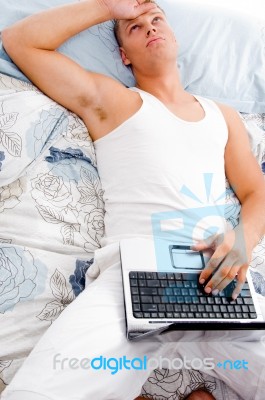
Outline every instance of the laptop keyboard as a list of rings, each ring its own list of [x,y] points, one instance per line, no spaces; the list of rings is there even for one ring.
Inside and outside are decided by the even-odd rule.
[[[202,285],[198,281],[199,273],[179,273],[130,271],[129,275],[133,314],[135,318],[178,319],[214,319],[255,319],[257,316],[247,281],[236,301],[232,299],[231,295],[237,281],[232,281],[225,289],[216,296],[208,295],[204,292]]]

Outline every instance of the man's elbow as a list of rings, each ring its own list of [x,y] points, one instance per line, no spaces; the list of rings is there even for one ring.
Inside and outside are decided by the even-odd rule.
[[[17,45],[17,38],[12,28],[8,27],[4,29],[3,29],[1,33],[1,37],[3,46],[8,55],[12,58],[12,54],[15,49],[15,48]]]

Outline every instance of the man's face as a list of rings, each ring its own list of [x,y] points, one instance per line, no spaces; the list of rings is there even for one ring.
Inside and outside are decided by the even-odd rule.
[[[176,60],[177,46],[174,34],[166,19],[165,13],[158,7],[148,12],[141,15],[135,19],[131,20],[123,20],[119,21],[119,35],[121,40],[121,44],[120,48],[122,60],[125,65],[131,65],[136,68],[141,65],[152,64],[150,63],[165,61],[170,58]]]

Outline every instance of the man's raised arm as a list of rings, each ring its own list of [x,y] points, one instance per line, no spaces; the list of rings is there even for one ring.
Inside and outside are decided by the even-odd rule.
[[[71,37],[96,24],[115,18],[121,19],[134,18],[155,6],[150,3],[144,3],[144,0],[86,0],[79,2],[58,7],[30,16],[3,30],[2,37],[4,47],[11,58],[32,82],[51,98],[82,117],[85,108],[95,105],[94,109],[98,109],[99,99],[107,99],[101,91],[107,91],[110,85],[122,86],[115,81],[101,75],[88,72],[72,60],[56,51],[59,46]]]

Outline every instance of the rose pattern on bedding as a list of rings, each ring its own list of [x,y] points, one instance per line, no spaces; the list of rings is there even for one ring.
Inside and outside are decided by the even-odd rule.
[[[5,369],[9,368],[12,363],[12,359],[10,362],[10,360],[4,361],[6,360],[0,360],[0,374],[2,375]],[[3,386],[6,386],[6,383],[3,378],[0,378],[0,388],[2,383]],[[1,390],[0,392],[1,394]]]
[[[16,304],[22,301],[28,301],[34,299],[38,294],[42,293],[44,289],[47,269],[43,263],[33,257],[30,251],[10,246],[6,246],[2,245],[0,249],[0,313],[4,313],[7,311],[12,311]]]
[[[265,296],[265,280],[263,276],[258,272],[254,271],[251,270],[250,272],[253,283],[256,293],[261,294],[259,295]]]
[[[83,153],[90,155],[92,165],[96,167],[96,158],[94,146],[91,138],[85,125],[83,121],[72,112],[68,112],[68,119],[69,121],[67,130],[64,137],[65,141],[69,143],[71,147],[75,148],[78,144],[78,148],[82,149]]]
[[[15,78],[8,76],[5,75],[0,73],[0,88],[6,90],[12,89],[16,89],[17,92],[26,91],[32,91],[36,92],[41,93],[37,87],[30,83],[25,81],[19,80]]]
[[[0,187],[0,213],[2,212],[6,209],[11,209],[17,206],[20,202],[20,198],[23,192],[21,180],[19,179],[9,185]]]
[[[27,132],[27,136],[30,140],[27,140],[29,156],[34,159],[42,152],[44,147],[46,146],[61,135],[66,132],[68,126],[68,122],[67,113],[63,108],[58,105],[53,105],[47,110],[42,110],[39,117],[39,121],[34,121],[30,128]],[[31,139],[34,138],[34,141]]]
[[[195,390],[203,387],[211,393],[216,389],[216,382],[214,378],[201,373],[199,370],[190,369],[186,370],[185,369],[173,370],[163,368],[161,369],[157,369],[153,371],[147,381],[144,385],[141,393],[142,395],[155,400],[182,400],[190,393]]]
[[[67,286],[67,282],[65,277],[63,273],[56,269],[50,280],[50,287],[54,300],[47,303],[41,312],[37,316],[40,320],[44,320],[49,321],[52,323],[71,302],[75,299],[75,295],[73,290],[68,290]]]
[[[76,235],[81,239],[84,249],[89,251],[100,246],[100,239],[103,235],[104,227],[103,194],[98,176],[94,167],[88,162],[88,158],[77,160],[88,166],[87,168],[82,165],[78,167],[76,157],[65,158],[65,154],[56,149],[58,162],[52,164],[49,172],[38,175],[30,181],[32,188],[31,195],[35,202],[37,210],[44,220],[48,223],[61,225],[61,232],[63,243],[69,245],[74,245]]]
[[[9,113],[4,113],[4,101],[0,103],[0,143],[3,147],[11,156],[16,157],[20,157],[22,148],[22,140],[20,136],[15,132],[9,130],[16,124],[19,113],[15,112]]]

